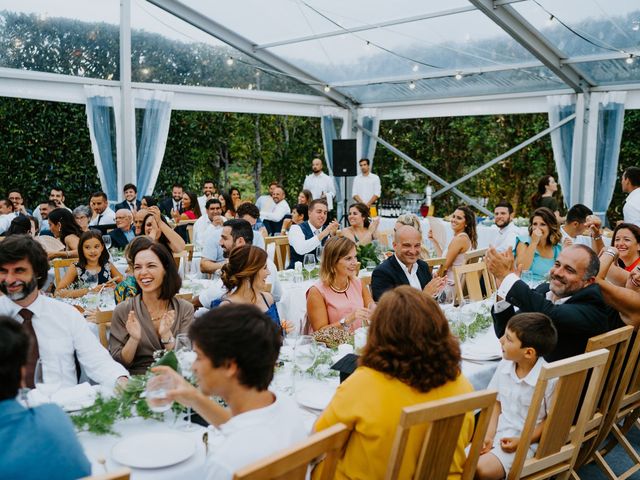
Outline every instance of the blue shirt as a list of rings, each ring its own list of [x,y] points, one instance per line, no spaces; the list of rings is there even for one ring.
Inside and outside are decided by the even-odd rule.
[[[202,254],[202,257],[215,262],[222,262],[224,259],[223,251],[219,243],[220,241],[220,232],[218,228],[215,233],[208,233],[208,235],[204,242]]]
[[[546,281],[546,276],[554,265],[557,258],[562,248],[560,244],[553,245],[553,258],[548,258],[542,257],[536,249],[531,265],[529,269],[532,273],[532,280],[536,283],[540,283]],[[524,243],[529,245],[531,241],[529,236],[525,235],[518,235],[516,242],[516,248],[514,248],[514,258],[518,243]]]
[[[72,423],[65,413],[57,405],[49,404],[27,409],[14,399],[0,401],[0,444],[2,448],[0,455],[0,475],[3,480],[43,480],[69,480],[91,475],[91,466],[76,436]]]

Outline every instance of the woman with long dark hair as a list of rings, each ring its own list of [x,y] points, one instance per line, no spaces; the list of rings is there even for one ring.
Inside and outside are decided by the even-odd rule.
[[[534,210],[538,208],[545,207],[551,210],[555,215],[558,222],[561,222],[561,217],[559,212],[558,203],[554,196],[558,189],[558,185],[555,179],[552,175],[545,175],[539,180],[536,192],[531,198],[531,206]]]
[[[51,233],[65,245],[65,250],[57,252],[48,252],[48,259],[61,258],[69,258],[78,256],[78,246],[80,238],[83,232],[70,211],[65,208],[57,208],[49,213],[48,219]]]
[[[376,234],[379,222],[379,217],[371,221],[369,207],[363,203],[355,203],[349,207],[348,218],[350,226],[342,230],[343,236],[352,240],[358,245],[366,245],[372,243],[376,238]]]
[[[315,430],[320,431],[338,423],[344,423],[351,433],[343,455],[338,461],[336,478],[354,478],[371,479],[384,477],[397,427],[403,408],[422,403],[471,392],[473,387],[460,371],[460,349],[458,341],[451,333],[447,320],[438,305],[427,295],[409,286],[400,286],[383,294],[372,316],[366,345],[357,369],[338,388],[332,400],[316,422]],[[473,414],[466,415],[450,469],[448,479],[459,479],[466,459],[464,450],[471,438],[473,431]],[[413,478],[419,452],[418,443],[423,437],[418,433],[409,437],[404,460],[397,478]],[[320,471],[313,471],[313,478],[319,478]]]
[[[550,209],[543,207],[535,210],[530,218],[529,236],[518,236],[516,242],[516,253],[515,266],[522,266],[522,270],[530,270],[535,283],[542,282],[554,264],[562,248],[561,242],[562,236],[559,224],[555,215]]]

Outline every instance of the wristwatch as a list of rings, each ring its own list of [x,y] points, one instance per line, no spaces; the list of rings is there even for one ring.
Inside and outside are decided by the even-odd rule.
[[[346,318],[343,318],[339,320],[340,325],[344,328],[346,329],[348,326],[346,322]]]

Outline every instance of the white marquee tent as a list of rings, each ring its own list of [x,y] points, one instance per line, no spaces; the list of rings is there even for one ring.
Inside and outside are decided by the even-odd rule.
[[[568,203],[584,202],[600,213],[607,211],[615,183],[624,110],[640,108],[640,6],[636,0],[441,0],[377,0],[240,0],[233,2],[208,2],[201,0],[72,0],[66,1],[0,0],[0,33],[10,42],[6,53],[0,56],[0,96],[86,104],[94,154],[103,185],[113,178],[113,190],[119,193],[124,183],[146,177],[143,190],[152,191],[161,163],[171,110],[198,110],[319,116],[327,148],[331,138],[358,138],[359,154],[372,157],[377,143],[394,149],[377,135],[380,120],[450,116],[548,112],[551,135],[559,178]],[[77,55],[111,56],[116,72],[95,72],[88,68],[66,69],[51,55],[51,64],[17,64],[10,59],[25,50],[26,40],[8,29],[7,12],[38,17],[44,30],[52,18],[65,17],[80,20],[93,40],[105,25],[119,26],[119,42],[108,49]],[[179,57],[165,65],[167,70],[181,71],[180,84],[163,83],[161,73],[145,66],[141,31],[158,34],[186,45],[223,48],[227,57],[216,74],[201,78],[191,74],[202,65],[181,66]],[[467,197],[455,188],[464,178],[450,184],[399,151],[395,152],[442,185],[438,195],[451,189],[463,198]],[[116,152],[105,146],[104,108],[112,109],[117,140]],[[145,108],[151,131],[136,144],[134,108]],[[240,67],[255,72],[255,83],[239,77],[237,85],[227,79]],[[260,85],[259,76],[281,79]],[[40,55],[55,45],[38,45]]]

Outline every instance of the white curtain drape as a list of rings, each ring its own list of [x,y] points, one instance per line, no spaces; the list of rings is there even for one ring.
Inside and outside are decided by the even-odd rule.
[[[575,121],[571,121],[561,127],[551,132],[552,147],[559,181],[565,203],[570,206],[574,204],[573,194],[571,186],[572,170],[572,157],[575,125]],[[552,128],[565,118],[577,112],[574,95],[548,96],[547,100],[549,111],[549,123]]]

